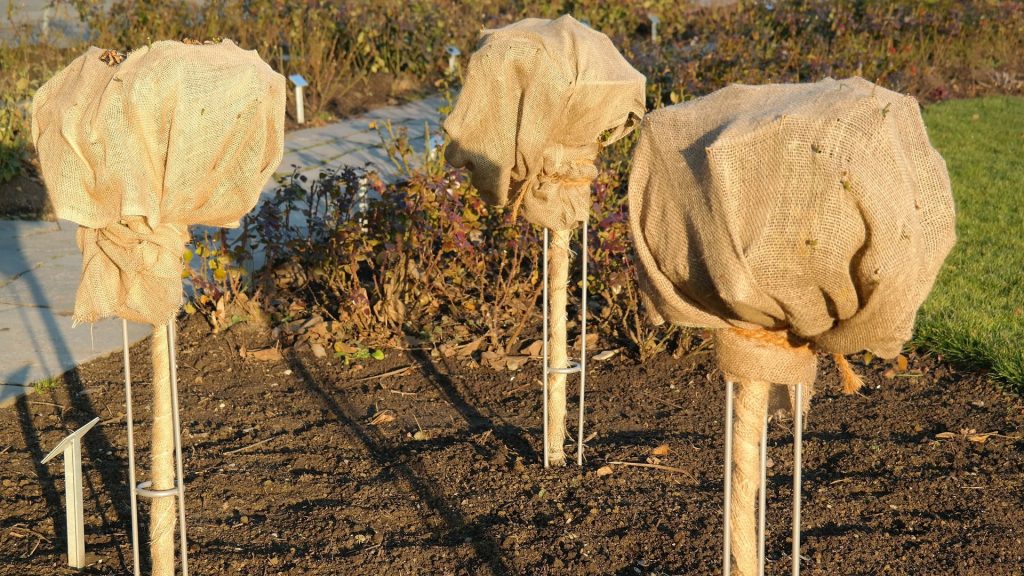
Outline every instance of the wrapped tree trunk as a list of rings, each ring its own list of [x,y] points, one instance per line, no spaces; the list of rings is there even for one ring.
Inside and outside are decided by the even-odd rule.
[[[153,368],[153,412],[151,458],[151,488],[156,491],[175,488],[174,435],[167,326],[154,326],[151,342],[151,356]],[[175,565],[174,538],[176,523],[176,502],[174,496],[153,498],[151,503],[150,540],[152,576],[173,576]]]
[[[767,414],[770,384],[766,382],[743,381],[735,403],[735,417],[732,424],[734,441],[732,455],[732,484],[730,513],[732,558],[734,573],[744,576],[756,576],[758,572],[758,560],[759,550],[755,517],[753,513],[761,481],[760,464],[761,439]]]
[[[551,320],[551,330],[549,338],[550,367],[555,368],[568,368],[567,333],[567,296],[569,263],[569,241],[572,230],[551,231],[551,240],[549,252],[549,304],[549,316]],[[566,435],[566,386],[567,374],[553,372],[548,375],[547,400],[548,404],[547,423],[547,437],[548,465],[561,466],[565,464],[564,442]]]
[[[44,179],[57,217],[79,223],[77,242],[83,254],[83,267],[74,310],[74,323],[93,322],[112,316],[153,326],[153,442],[149,492],[136,492],[152,498],[150,534],[153,575],[171,576],[175,569],[174,538],[176,523],[181,535],[181,572],[187,576],[187,539],[172,332],[167,331],[182,302],[182,255],[189,238],[189,225],[238,227],[240,218],[252,209],[283,156],[285,81],[253,52],[226,40],[216,43],[153,42],[128,54],[93,47],[48,81],[33,97],[32,134]],[[137,506],[132,496],[133,554],[136,558]],[[126,401],[131,394],[126,362]],[[134,458],[128,475],[134,477]]]

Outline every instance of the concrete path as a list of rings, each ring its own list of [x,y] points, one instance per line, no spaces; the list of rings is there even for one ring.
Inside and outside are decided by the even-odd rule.
[[[81,257],[75,241],[76,225],[66,222],[0,221],[0,407],[11,405],[19,396],[32,392],[34,383],[57,377],[78,365],[122,349],[121,321],[116,319],[72,328],[72,314],[81,265]],[[371,122],[383,123],[390,120],[395,128],[407,127],[413,148],[422,155],[424,148],[424,121],[436,132],[440,119],[439,108],[445,104],[442,97],[434,96],[401,106],[378,109],[364,116],[326,126],[287,133],[285,144],[285,155],[275,178],[292,172],[294,166],[313,179],[321,169],[372,164],[385,176],[395,174],[376,132],[368,127]],[[133,343],[149,334],[150,327],[130,324],[129,335]],[[276,185],[271,181],[264,190],[265,195],[271,193]]]

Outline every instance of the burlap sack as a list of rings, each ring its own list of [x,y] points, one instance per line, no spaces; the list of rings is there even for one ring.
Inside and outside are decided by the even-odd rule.
[[[792,345],[775,346],[778,362],[795,363],[786,369],[812,380],[814,356],[800,351],[803,342],[816,349],[843,355],[867,349],[882,357],[894,357],[910,337],[916,313],[931,288],[943,260],[955,242],[953,201],[944,161],[929,143],[916,101],[858,78],[801,85],[730,86],[703,98],[657,111],[646,116],[635,154],[629,188],[631,225],[639,260],[643,292],[657,320],[718,329],[764,329]],[[783,383],[767,357],[752,352],[766,341],[736,330],[719,333],[720,363],[728,376]]]
[[[221,44],[189,45],[167,40],[136,50],[123,59],[92,47],[39,89],[33,103],[32,131],[44,178],[57,216],[79,223],[78,242],[85,258],[74,314],[75,322],[92,322],[112,315],[152,324],[164,324],[178,309],[181,299],[182,256],[190,225],[237,226],[239,218],[253,207],[265,183],[282,158],[285,97],[285,78],[271,70],[254,51],[244,51],[226,39]]]
[[[471,56],[462,93],[443,127],[451,139],[445,157],[451,165],[470,169],[473,184],[491,204],[504,205],[513,199],[527,220],[553,230],[568,230],[588,216],[590,204],[590,184],[597,174],[594,162],[602,144],[607,144],[629,133],[638,123],[645,110],[644,77],[626,62],[606,36],[583,25],[567,15],[554,20],[526,19],[500,29],[484,31],[477,51]]]

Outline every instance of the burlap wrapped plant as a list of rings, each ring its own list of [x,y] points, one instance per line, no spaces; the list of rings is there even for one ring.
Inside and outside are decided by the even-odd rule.
[[[153,324],[153,433],[150,487],[156,491],[176,488],[173,453],[174,419],[168,327],[181,303],[183,256],[189,225],[233,226],[255,205],[263,186],[282,158],[285,97],[285,78],[271,70],[254,51],[242,50],[229,41],[198,46],[163,40],[126,55],[93,47],[46,83],[34,98],[32,131],[45,182],[57,216],[80,224],[77,240],[84,257],[74,314],[75,322],[92,322],[111,316]],[[165,496],[152,500],[150,534],[153,575],[168,576],[174,573],[174,498]]]
[[[554,20],[526,19],[500,29],[484,31],[477,50],[471,57],[462,93],[443,127],[451,139],[445,155],[451,165],[470,169],[473,184],[490,204],[501,206],[512,202],[513,218],[521,210],[526,220],[553,231],[550,255],[550,307],[552,320],[550,366],[561,369],[568,365],[566,338],[566,292],[570,231],[589,217],[591,184],[598,174],[595,162],[602,145],[615,141],[635,128],[643,114],[645,78],[629,65],[606,36],[566,16]],[[552,373],[548,379],[548,417],[546,423],[545,464],[564,464],[565,408],[565,374]]]
[[[469,63],[462,93],[443,128],[452,140],[445,153],[449,164],[470,169],[473,183],[489,203],[500,206],[512,200],[530,222],[556,231],[569,229],[589,216],[590,186],[598,172],[594,164],[601,147],[633,131],[643,115],[645,78],[628,64],[608,38],[566,15],[555,20],[525,19],[500,29],[485,31]]]
[[[172,41],[158,42],[125,55],[92,47],[39,89],[33,102],[32,133],[45,180],[57,217],[79,223],[78,242],[85,258],[74,314],[75,322],[93,322],[111,315],[142,323],[164,324],[181,304],[181,260],[190,224],[233,227],[254,206],[264,183],[278,166],[282,156],[285,95],[284,78],[270,69],[254,51],[244,51],[227,39],[219,44],[189,45]]]
[[[917,311],[929,292],[943,261],[955,242],[953,199],[944,161],[929,143],[916,101],[858,78],[801,85],[730,86],[703,98],[653,112],[645,118],[634,158],[629,190],[631,225],[639,260],[643,294],[655,319],[715,329],[719,365],[727,378],[742,384],[736,416],[763,419],[769,384],[814,384],[817,351],[836,354],[849,393],[860,385],[841,355],[867,350],[886,358],[896,356],[910,336]],[[757,454],[756,443],[761,425],[750,425],[733,455]],[[742,574],[753,574],[753,556],[738,553],[736,560]],[[748,478],[752,483],[739,491],[739,499],[751,498],[758,479]],[[750,475],[736,463],[739,480]]]

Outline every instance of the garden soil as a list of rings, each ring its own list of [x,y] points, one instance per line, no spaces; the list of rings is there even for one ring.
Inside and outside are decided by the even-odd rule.
[[[495,371],[429,348],[388,352],[385,359],[358,366],[285,349],[279,361],[273,352],[239,354],[273,344],[269,332],[242,324],[214,336],[198,317],[183,322],[179,359],[191,574],[317,575],[508,574],[709,575],[721,573],[723,387],[709,348],[697,338],[682,349],[639,365],[623,355],[591,364],[587,394],[587,459],[583,468],[542,469],[540,365],[535,359],[516,371]],[[854,359],[867,384],[862,396],[842,397],[833,365],[823,362],[805,436],[803,560],[804,575],[1024,575],[1024,401],[1002,393],[985,375],[954,370],[931,356],[910,354],[906,367]],[[78,574],[64,566],[63,474],[60,464],[38,464],[63,435],[98,415],[103,420],[84,441],[87,574],[129,574],[131,560],[121,357],[115,354],[71,371],[58,386],[26,397],[0,412],[0,574],[15,576]],[[775,419],[769,430],[768,574],[789,574],[788,541],[792,445],[788,419]],[[138,452],[145,456],[150,435],[148,341],[132,348]],[[607,463],[656,464],[661,469]]]

